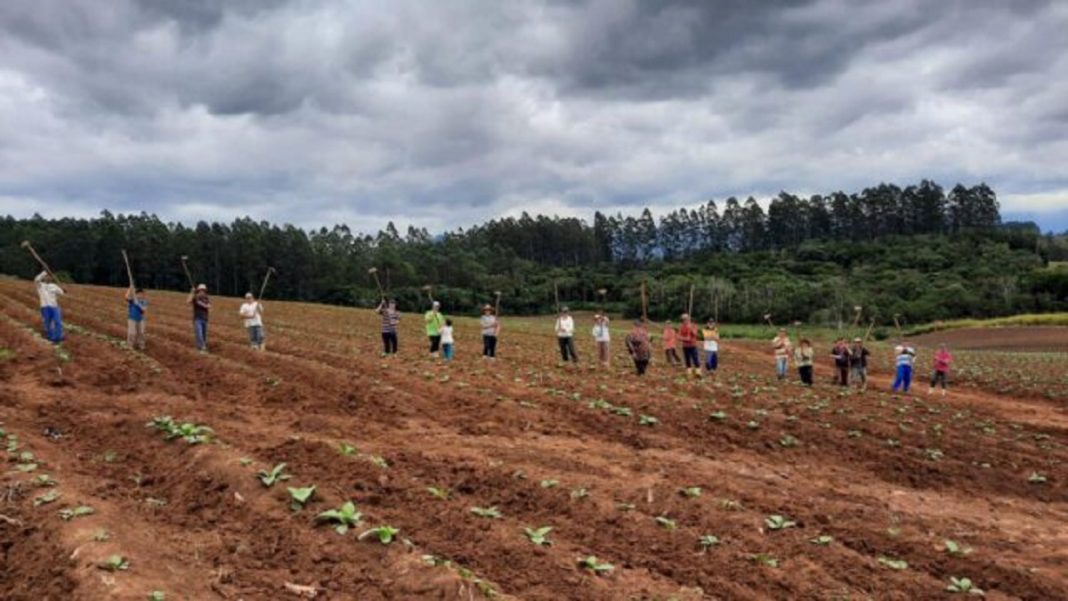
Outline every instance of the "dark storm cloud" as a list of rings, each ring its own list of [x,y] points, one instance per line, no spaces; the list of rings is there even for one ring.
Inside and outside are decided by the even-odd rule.
[[[7,0],[0,7],[0,212],[146,210],[180,220],[244,215],[311,225],[351,219],[355,229],[378,227],[389,219],[442,229],[522,210],[572,213],[697,203],[708,198],[849,189],[889,180],[989,181],[1007,202],[1040,213],[1068,204],[1062,156],[1068,156],[1068,10],[1065,3],[1030,1],[773,1],[645,0],[532,1],[188,0]]]

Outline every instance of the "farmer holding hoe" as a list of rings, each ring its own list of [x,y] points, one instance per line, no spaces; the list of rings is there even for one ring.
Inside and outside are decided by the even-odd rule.
[[[145,328],[145,312],[149,303],[143,289],[130,286],[126,292],[125,298],[127,302],[128,317],[127,328],[127,343],[130,348],[143,351],[146,343]]]
[[[45,270],[35,277],[34,281],[39,300],[45,338],[54,344],[60,344],[64,339],[61,310],[57,298],[65,294],[64,289],[54,282],[54,278],[49,271]]]
[[[424,319],[426,327],[426,333],[429,340],[430,354],[434,358],[438,357],[442,339],[441,331],[445,324],[445,317],[440,311],[440,302],[435,300],[432,303],[431,309],[425,314]]]
[[[849,380],[849,371],[852,358],[852,353],[844,338],[838,338],[832,348],[831,356],[833,357],[835,368],[835,383],[843,387],[847,387]]]
[[[610,364],[610,347],[611,335],[609,325],[610,319],[605,315],[599,313],[594,315],[594,325],[591,332],[597,348],[599,366],[603,368],[608,368]]]
[[[720,335],[716,321],[710,318],[707,323],[706,327],[701,330],[701,337],[703,344],[705,355],[705,360],[704,369],[710,375],[714,375],[718,367],[718,355]]]
[[[625,344],[627,349],[635,364],[636,372],[638,376],[644,376],[650,362],[652,350],[649,335],[644,321],[640,319],[635,321],[632,329],[625,339]]]
[[[398,350],[398,329],[400,318],[400,314],[396,307],[396,301],[392,299],[387,300],[383,298],[375,311],[380,316],[381,322],[381,336],[383,344],[383,356],[395,356]]]
[[[937,386],[941,385],[941,395],[946,397],[947,391],[947,383],[950,367],[953,361],[953,356],[948,350],[947,345],[943,343],[935,353],[934,358],[933,372],[929,389],[927,394],[932,394]]]
[[[789,360],[789,356],[792,351],[792,344],[785,328],[780,328],[776,336],[772,341],[772,345],[776,366],[776,375],[780,381],[786,378]]]
[[[665,359],[670,366],[674,367],[678,366],[681,362],[676,350],[677,344],[677,332],[673,326],[671,320],[665,321],[662,336],[662,344],[665,355]]]
[[[895,355],[896,375],[891,389],[895,394],[900,388],[906,396],[909,391],[911,384],[916,353],[915,349],[903,341],[894,348]]]
[[[193,320],[195,339],[195,343],[198,351],[207,353],[208,323],[211,302],[207,292],[207,288],[206,284],[201,283],[190,292],[187,302],[193,307]]]
[[[567,306],[561,308],[555,323],[554,330],[557,337],[559,349],[564,363],[570,362],[578,363],[578,359],[574,343],[574,336],[575,324]]]
[[[868,357],[871,353],[866,347],[862,338],[856,336],[853,340],[849,362],[850,363],[851,381],[863,390],[866,390],[867,380],[867,365]]]
[[[483,307],[480,319],[480,325],[483,341],[483,358],[492,360],[496,358],[496,351],[497,343],[501,328],[500,322],[493,306],[488,304]]]
[[[688,375],[692,375],[696,378],[700,378],[701,370],[697,344],[698,340],[698,330],[695,324],[692,323],[690,315],[687,312],[681,315],[681,323],[678,334],[678,339],[682,344],[684,359]]]
[[[245,301],[241,306],[239,310],[239,314],[248,333],[250,342],[250,347],[254,350],[264,351],[264,340],[265,340],[262,320],[263,304],[256,300],[252,292],[247,292],[245,296]]]

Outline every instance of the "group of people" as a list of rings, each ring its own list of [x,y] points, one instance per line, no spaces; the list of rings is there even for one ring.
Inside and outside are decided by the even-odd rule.
[[[662,346],[666,363],[674,368],[684,364],[688,376],[699,377],[715,374],[719,366],[720,335],[717,322],[711,318],[700,328],[688,314],[683,314],[677,330],[669,320],[665,322],[662,334]],[[776,374],[780,380],[787,379],[791,358],[795,363],[802,385],[811,386],[814,381],[815,352],[811,340],[802,337],[795,349],[786,328],[780,328],[771,342]],[[857,337],[850,343],[844,338],[837,339],[831,349],[835,383],[843,387],[853,385],[866,390],[868,361],[871,353],[866,347],[864,339]],[[39,298],[45,338],[58,345],[64,338],[62,318],[58,298],[66,293],[46,270],[34,279]],[[440,301],[432,301],[430,310],[423,315],[430,355],[449,361],[455,357],[455,338],[452,320],[442,313]],[[127,306],[127,343],[132,349],[145,350],[145,327],[148,300],[143,289],[130,286],[125,295]],[[639,376],[644,375],[652,359],[652,341],[645,319],[638,319],[625,337],[625,346]],[[195,346],[201,353],[208,350],[208,326],[211,304],[206,285],[200,284],[190,291],[187,301],[192,307]],[[260,351],[265,350],[263,304],[249,291],[237,313],[248,333],[250,348]],[[383,356],[390,357],[398,353],[398,332],[401,316],[393,299],[383,299],[374,311],[380,316]],[[575,342],[575,320],[565,305],[559,309],[554,328],[563,363],[579,363]],[[917,350],[903,341],[894,347],[895,375],[892,391],[909,393],[912,383]],[[495,360],[501,327],[496,308],[487,304],[482,309],[479,325],[482,337],[482,357],[489,360]],[[591,333],[597,352],[597,364],[603,368],[611,367],[611,323],[607,314],[595,313]],[[946,395],[949,370],[954,358],[943,343],[934,355],[929,394],[939,387]],[[682,349],[681,360],[677,351],[679,345]]]

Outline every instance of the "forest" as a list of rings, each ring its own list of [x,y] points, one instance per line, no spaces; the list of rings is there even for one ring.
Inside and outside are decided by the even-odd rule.
[[[0,273],[30,278],[35,266],[18,242],[30,239],[61,278],[76,282],[119,286],[127,284],[120,249],[129,251],[138,285],[160,289],[188,288],[178,258],[187,254],[193,275],[217,294],[236,295],[256,289],[268,265],[278,270],[266,297],[372,307],[380,295],[368,269],[377,266],[383,284],[404,310],[418,310],[426,304],[424,286],[430,285],[447,312],[472,313],[501,291],[503,313],[533,314],[554,312],[557,298],[574,309],[602,308],[629,315],[640,313],[639,288],[645,282],[652,319],[676,316],[685,309],[692,288],[696,315],[734,322],[757,322],[767,312],[779,319],[831,324],[851,318],[854,304],[885,319],[897,312],[910,324],[953,318],[1068,310],[1068,243],[1065,236],[1044,235],[1034,224],[1002,223],[996,193],[985,184],[944,188],[928,180],[904,187],[886,183],[857,192],[802,197],[783,192],[763,205],[753,198],[711,201],[656,217],[647,209],[636,215],[595,213],[592,224],[578,218],[522,215],[437,234],[409,226],[403,235],[392,223],[377,233],[360,233],[343,224],[311,231],[242,217],[229,224],[202,221],[192,226],[162,222],[156,215],[103,213],[94,219],[0,218]]]

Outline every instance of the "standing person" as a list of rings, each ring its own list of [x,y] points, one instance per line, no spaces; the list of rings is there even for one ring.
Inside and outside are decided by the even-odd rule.
[[[701,330],[701,334],[705,355],[705,363],[704,368],[710,374],[714,374],[718,367],[718,348],[720,337],[717,324],[714,319],[709,319],[705,328]]]
[[[663,331],[663,339],[662,343],[666,361],[671,366],[676,367],[681,362],[676,350],[677,342],[677,333],[670,320],[666,320]]]
[[[780,328],[776,337],[772,340],[772,344],[776,365],[776,374],[779,380],[783,380],[787,375],[789,356],[792,350],[792,344],[785,328]]]
[[[947,383],[950,367],[953,361],[953,357],[949,351],[946,344],[941,344],[934,357],[934,363],[932,376],[928,394],[932,394],[936,386],[940,384],[941,388],[941,395],[945,396],[947,392]]]
[[[490,359],[495,359],[497,343],[501,327],[501,325],[493,307],[487,304],[483,307],[482,314],[480,318],[480,325],[483,341],[483,358]]]
[[[560,313],[556,320],[554,329],[556,334],[562,359],[565,363],[571,361],[578,364],[578,359],[574,343],[574,321],[569,312],[569,308],[565,306],[560,309]]]
[[[594,325],[592,329],[592,335],[595,341],[598,353],[598,362],[600,366],[605,368],[609,367],[610,361],[610,343],[611,337],[609,325],[610,320],[607,315],[595,314],[594,319]]]
[[[837,384],[844,387],[848,386],[849,371],[851,359],[851,351],[846,343],[844,338],[838,338],[833,346],[831,354],[834,360],[836,371],[835,379]]]
[[[434,300],[430,311],[426,312],[424,318],[426,326],[426,333],[429,340],[430,354],[433,357],[438,357],[441,341],[441,330],[445,323],[445,319],[440,310],[440,302]]]
[[[864,346],[864,341],[858,337],[853,339],[853,343],[850,355],[851,381],[859,386],[862,390],[866,390],[867,378],[867,359],[871,352]]]
[[[813,386],[814,352],[810,339],[804,338],[800,340],[798,348],[795,351],[795,359],[800,379],[803,385],[808,386]]]
[[[634,362],[636,370],[638,376],[644,376],[650,362],[652,352],[650,338],[644,321],[639,319],[634,322],[634,326],[629,334],[625,337],[625,343],[628,351]]]
[[[678,334],[679,341],[681,341],[687,374],[696,377],[700,377],[700,363],[697,346],[698,330],[695,324],[692,323],[690,315],[684,313],[681,317],[681,323]]]
[[[45,338],[54,344],[60,344],[64,339],[62,317],[57,297],[66,294],[62,287],[56,284],[48,271],[42,271],[34,280],[39,299]]]
[[[398,351],[398,329],[400,318],[400,314],[396,307],[396,302],[393,298],[388,300],[383,299],[380,303],[376,310],[380,317],[381,321],[381,336],[383,344],[383,356],[394,356]]]
[[[209,314],[211,303],[207,291],[207,286],[201,282],[195,289],[190,292],[187,302],[192,305],[193,311],[193,321],[196,346],[199,351],[207,353],[208,324]]]
[[[145,347],[145,312],[147,308],[148,301],[142,288],[135,288],[131,286],[127,291],[125,297],[127,302],[128,314],[127,343],[130,348],[143,351]]]
[[[915,349],[903,343],[896,346],[894,350],[895,354],[896,374],[892,389],[896,393],[900,388],[907,395],[911,386],[913,367],[916,354]]]
[[[245,296],[245,301],[241,306],[239,310],[239,314],[243,321],[249,336],[250,346],[253,350],[264,350],[264,334],[262,318],[263,308],[262,304],[255,299],[252,292],[247,292]]]
[[[445,325],[441,327],[441,336],[442,352],[444,360],[451,361],[454,356],[454,348],[453,323],[451,319],[445,319]]]

